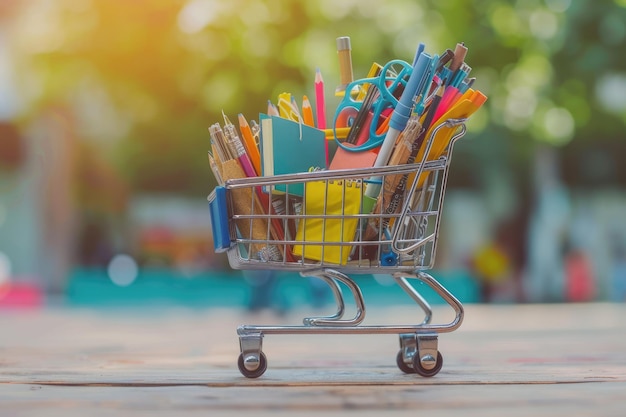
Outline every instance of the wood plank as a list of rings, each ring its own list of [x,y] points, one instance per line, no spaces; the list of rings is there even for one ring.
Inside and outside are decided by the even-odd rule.
[[[236,327],[240,324],[297,324],[309,310],[280,317],[269,314],[251,315],[235,309],[207,309],[131,310],[47,309],[26,313],[6,313],[0,316],[0,405],[11,415],[29,415],[52,409],[63,410],[66,415],[105,415],[108,410],[140,410],[158,416],[177,410],[189,415],[209,410],[238,413],[253,409],[268,415],[291,415],[321,409],[335,414],[358,409],[362,415],[379,414],[381,410],[441,412],[488,416],[552,413],[551,415],[624,415],[626,382],[626,304],[575,304],[567,305],[466,305],[466,320],[458,331],[439,336],[439,348],[444,357],[443,369],[435,378],[401,374],[394,362],[399,347],[397,335],[266,335],[263,346],[270,367],[261,378],[253,380],[241,377],[235,364],[239,351]],[[404,324],[422,321],[418,311],[404,307],[368,310],[368,324]],[[437,306],[433,320],[449,321],[450,312]]]

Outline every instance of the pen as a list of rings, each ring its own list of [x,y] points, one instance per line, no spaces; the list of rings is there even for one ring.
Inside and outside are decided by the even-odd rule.
[[[398,137],[400,133],[405,127],[411,114],[414,102],[414,98],[428,77],[430,65],[433,57],[423,52],[417,60],[401,97],[392,113],[389,123],[389,127],[381,146],[375,162],[374,167],[380,167],[386,165]],[[381,181],[380,177],[374,177],[370,179],[365,191],[365,195],[371,198],[376,198],[379,194],[381,186]]]
[[[416,51],[413,62],[412,63],[412,67],[414,67],[415,66],[420,55],[424,52],[425,48],[425,46],[423,43],[419,43],[419,44]]]
[[[257,120],[251,120],[250,125],[251,131],[254,138],[258,147],[258,143],[260,131],[261,130],[260,125],[255,121]]]
[[[453,72],[459,69],[464,61],[467,53],[468,49],[463,42],[457,44],[454,51],[454,55],[449,65],[449,69]]]
[[[459,89],[455,85],[449,84],[445,89],[445,91],[442,96],[436,112],[434,116],[435,121],[439,119],[451,106],[453,106],[458,93],[459,93]]]
[[[436,120],[435,116],[438,112],[443,95],[445,90],[444,86],[445,82],[439,87],[433,99],[430,104],[427,112],[422,123],[422,133],[424,137],[427,130],[431,127],[432,123]],[[422,143],[425,138],[421,138]]]
[[[209,127],[209,131],[211,139],[211,143],[217,153],[217,159],[222,163],[232,159],[230,152],[226,146],[225,142],[221,128],[217,122]]]
[[[437,111],[438,107],[443,95],[445,82],[438,87],[436,94],[431,102],[420,128],[420,124],[416,122],[416,128],[412,130],[418,133],[412,142],[410,154],[405,163],[410,164],[414,163],[433,122],[434,116]],[[403,198],[407,185],[409,174],[403,174],[396,186],[391,196],[388,200],[388,205],[386,211],[387,214],[395,213]],[[383,220],[383,226],[386,227],[390,219]],[[409,129],[408,126],[406,132],[408,133]]]
[[[368,119],[371,124],[373,116],[370,110],[377,96],[378,88],[374,85],[369,85],[366,95],[361,107],[358,112],[348,136],[346,142],[352,144],[356,144],[362,130],[367,128],[367,135],[369,132],[370,124],[367,123]]]
[[[454,57],[454,52],[450,49],[446,49],[439,59],[436,70],[437,73],[441,71],[444,66]]]
[[[227,126],[232,125],[231,121],[229,119],[223,110],[222,109],[222,114],[224,122],[224,125]]]
[[[257,174],[257,175],[261,175],[260,154],[258,147],[255,140],[251,129],[248,123],[243,114],[240,113],[238,116],[239,126],[246,152],[252,163]]]

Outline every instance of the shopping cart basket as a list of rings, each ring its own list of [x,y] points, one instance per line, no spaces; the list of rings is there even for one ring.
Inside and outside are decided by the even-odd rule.
[[[433,130],[424,144],[425,148],[420,161],[408,164],[363,169],[323,170],[291,175],[234,179],[214,189],[209,198],[215,251],[226,252],[232,269],[262,269],[298,271],[302,276],[319,278],[331,286],[337,305],[337,311],[330,316],[304,318],[302,326],[241,325],[237,330],[240,343],[239,370],[245,377],[254,378],[261,376],[267,370],[267,359],[262,350],[263,337],[267,334],[399,334],[400,349],[397,356],[397,364],[401,371],[429,377],[439,373],[443,363],[442,356],[438,349],[438,334],[455,330],[461,325],[464,314],[462,304],[427,271],[433,268],[446,185],[454,143],[465,134],[465,118],[444,121]],[[374,274],[391,274],[396,283],[415,301],[425,314],[422,323],[407,325],[361,325],[365,317],[365,303],[359,285],[346,274]],[[455,318],[449,323],[433,324],[431,306],[408,280],[421,281],[436,292],[455,312]],[[438,130],[444,128],[455,130],[443,154],[428,158]],[[345,303],[341,283],[345,286],[355,301],[356,313],[354,317],[344,319]],[[376,182],[383,188],[376,206],[368,200],[364,190]],[[389,193],[388,185],[393,185],[404,194]],[[303,191],[302,195],[290,194],[296,185]],[[276,185],[282,185],[286,192],[274,193]],[[267,196],[268,202],[257,197],[262,193]]]

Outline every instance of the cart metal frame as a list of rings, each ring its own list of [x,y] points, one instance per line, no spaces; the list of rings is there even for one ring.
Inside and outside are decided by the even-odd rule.
[[[239,370],[245,377],[254,378],[261,376],[267,370],[267,360],[262,348],[263,336],[272,334],[399,334],[400,348],[396,358],[397,365],[404,373],[415,373],[428,377],[436,375],[442,367],[443,359],[438,349],[438,334],[455,331],[463,323],[464,311],[461,302],[432,276],[426,272],[433,268],[445,193],[452,153],[455,142],[465,134],[465,119],[452,119],[439,124],[429,135],[421,161],[411,164],[375,168],[309,172],[300,174],[234,179],[215,189],[209,197],[214,239],[216,251],[227,252],[229,263],[233,269],[265,269],[298,271],[301,276],[321,279],[329,285],[334,295],[337,309],[334,314],[320,317],[307,317],[298,326],[242,325],[237,328],[240,343]],[[312,260],[301,257],[289,260],[284,254],[295,244],[331,245],[325,241],[314,242],[300,241],[286,237],[282,240],[273,239],[269,230],[270,221],[278,219],[285,225],[290,221],[301,222],[311,215],[304,212],[273,213],[270,209],[260,215],[251,208],[248,214],[234,213],[232,201],[233,190],[246,189],[252,194],[261,187],[271,187],[278,184],[290,184],[351,179],[365,183],[375,176],[384,182],[387,177],[399,175],[413,176],[412,186],[408,186],[401,209],[395,213],[319,214],[315,218],[330,219],[359,219],[358,232],[353,240],[331,244],[351,247],[353,257],[345,264],[330,263],[324,260]],[[357,283],[346,274],[388,273],[422,310],[425,315],[421,323],[406,325],[362,325],[366,314],[365,300]],[[428,302],[412,284],[410,280],[417,280],[434,290],[454,311],[454,319],[448,323],[432,324],[433,311]],[[434,160],[427,160],[438,130],[445,127],[456,129],[444,154]],[[261,239],[242,236],[242,226],[263,219],[268,225],[268,231]],[[272,245],[282,253],[279,259],[269,259],[257,256],[251,248],[260,244]],[[377,240],[362,241],[362,231],[367,222],[391,225],[384,230],[380,227]],[[345,299],[341,284],[348,289],[357,309],[354,317],[345,318]],[[376,257],[364,256],[364,249],[373,246]],[[252,207],[255,200],[250,198]]]

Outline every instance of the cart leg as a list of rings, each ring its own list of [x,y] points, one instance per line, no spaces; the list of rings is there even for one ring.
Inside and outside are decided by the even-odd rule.
[[[430,305],[416,289],[410,284],[406,278],[402,276],[398,276],[394,275],[394,278],[398,285],[421,307],[425,314],[425,318],[423,320],[421,324],[427,324],[431,322],[432,316],[432,309]]]
[[[245,376],[249,378],[255,378],[261,376],[267,368],[267,361],[265,356],[262,351],[262,347],[263,333],[252,333],[250,334],[240,334],[239,337],[241,353],[239,357],[238,364],[240,372]]]
[[[356,312],[354,317],[350,319],[341,319],[331,316],[331,319],[323,317],[304,318],[304,324],[308,326],[357,326],[365,319],[365,304],[361,290],[355,282],[346,275],[337,271],[330,269],[326,269],[322,271],[309,273],[306,275],[317,276],[325,276],[327,280],[332,280],[338,289],[338,282],[343,283],[350,291],[355,300]],[[335,293],[340,310],[344,309],[343,295],[340,290]]]
[[[408,283],[406,278],[417,278],[436,292],[455,312],[455,317],[453,321],[446,326],[446,331],[450,332],[460,327],[464,317],[464,309],[460,301],[434,278],[430,275],[421,271],[416,274],[409,274],[399,273],[393,274],[394,277],[403,289],[409,293],[413,298],[416,294],[415,302],[416,300],[424,310],[424,307],[419,300],[424,298]],[[424,322],[423,324],[429,323],[432,311],[431,311],[429,306],[426,310],[428,322]],[[406,287],[402,284],[406,283]]]
[[[345,305],[343,295],[341,288],[336,280],[326,275],[322,272],[318,272],[320,273],[301,274],[302,276],[311,277],[317,278],[322,280],[327,283],[333,292],[334,296],[337,306],[337,310],[335,314],[329,316],[317,317],[311,317],[303,319],[303,323],[306,325],[311,325],[317,321],[323,320],[327,322],[328,321],[335,321],[340,320],[343,316],[345,312]]]

